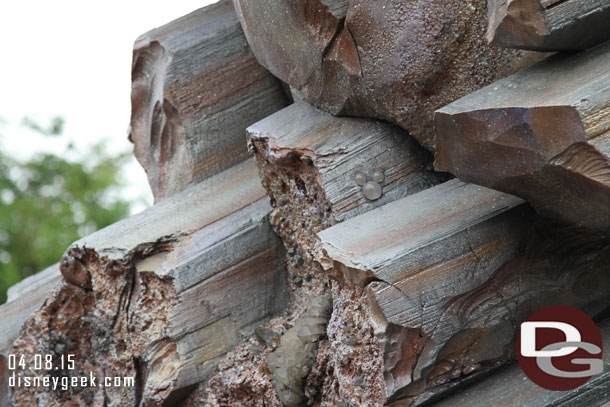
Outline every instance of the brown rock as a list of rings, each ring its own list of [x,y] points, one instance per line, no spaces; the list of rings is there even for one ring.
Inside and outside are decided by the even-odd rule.
[[[595,229],[610,230],[610,94],[607,89],[610,78],[610,44],[605,44],[584,52],[573,55],[558,55],[473,93],[439,110],[436,114],[436,126],[438,137],[435,167],[439,170],[451,172],[463,180],[517,195],[529,201],[538,211],[546,216]]]
[[[481,0],[458,1],[436,0],[425,2],[403,2],[352,0],[346,8],[332,5],[346,2],[323,2],[319,0],[302,0],[291,2],[276,0],[233,0],[250,46],[259,62],[279,78],[300,90],[307,101],[334,114],[374,117],[393,122],[406,129],[428,149],[434,150],[435,144],[432,121],[434,110],[495,80],[512,72],[523,63],[524,53],[487,45],[484,36],[486,24],[485,2]]]
[[[500,46],[542,51],[581,50],[594,46],[610,39],[610,26],[607,22],[610,18],[610,4],[605,0],[582,1],[578,0],[488,0],[489,16],[489,24],[487,34],[488,40]]]

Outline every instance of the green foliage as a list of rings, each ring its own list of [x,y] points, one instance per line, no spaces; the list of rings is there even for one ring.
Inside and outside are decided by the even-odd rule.
[[[117,157],[107,153],[102,144],[96,144],[87,153],[79,154],[79,160],[71,160],[64,157],[75,156],[74,146],[70,145],[62,156],[48,153],[38,153],[25,160],[15,159],[0,151],[0,303],[5,302],[7,288],[24,278],[58,261],[67,247],[77,239],[129,215],[130,204],[119,196],[122,186],[118,179],[119,172],[129,156],[125,153]],[[24,125],[46,136],[62,137],[64,120],[54,119],[48,127],[43,127],[28,119]]]

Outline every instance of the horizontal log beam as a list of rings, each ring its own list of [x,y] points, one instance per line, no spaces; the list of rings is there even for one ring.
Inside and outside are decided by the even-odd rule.
[[[464,181],[471,182],[517,195],[527,200],[543,215],[595,229],[610,230],[610,107],[610,72],[607,68],[610,63],[610,44],[605,44],[576,55],[558,55],[460,99],[437,111],[435,120],[438,140],[435,165],[436,170],[451,172]]]
[[[489,23],[487,37],[489,41],[500,46],[540,51],[567,51],[583,50],[604,42],[610,39],[610,27],[608,23],[610,16],[610,3],[604,0],[488,0]]]
[[[298,248],[308,265],[317,242],[316,233],[332,225],[397,199],[437,184],[447,178],[447,174],[436,174],[431,169],[431,156],[401,129],[391,124],[368,119],[335,117],[304,102],[298,102],[254,124],[247,129],[249,142],[254,152],[264,185],[270,197],[273,210],[272,223],[288,247]]]
[[[201,9],[145,34],[137,39],[134,46],[132,69],[132,108],[130,138],[133,142],[135,155],[146,171],[156,201],[181,191],[186,187],[248,158],[244,133],[247,126],[285,106],[288,102],[279,81],[257,63],[248,46],[230,1],[226,0]]]
[[[604,265],[609,259],[610,241],[604,235],[587,234],[536,219],[531,210],[515,197],[454,180],[381,207],[320,232],[323,251],[320,261],[339,281],[364,287],[370,302],[373,324],[384,347],[383,364],[387,402],[393,406],[415,406],[509,360],[512,354],[514,336],[520,322],[542,306],[560,303],[580,307],[595,315],[605,308],[610,285]],[[579,288],[586,281],[595,282]]]
[[[61,269],[65,282],[26,323],[12,349],[13,354],[24,355],[29,363],[35,353],[74,354],[77,370],[60,372],[67,375],[81,375],[135,377],[137,388],[83,388],[78,397],[108,397],[122,405],[142,405],[160,406],[169,399],[184,396],[193,385],[209,377],[222,356],[250,335],[255,327],[285,310],[288,300],[283,247],[267,221],[270,207],[257,175],[253,160],[247,160],[196,185],[134,216],[103,229],[74,243],[62,258]],[[21,388],[14,390],[13,399],[14,405],[32,405],[41,394],[39,389]],[[62,406],[61,393],[43,392],[49,406]],[[22,373],[30,375],[36,374],[30,370]]]
[[[7,355],[23,324],[32,313],[40,307],[48,295],[59,283],[61,279],[61,274],[59,270],[59,262],[25,279],[13,286],[9,288],[7,295],[7,303],[0,305],[0,330],[3,334],[0,338],[0,355]]]

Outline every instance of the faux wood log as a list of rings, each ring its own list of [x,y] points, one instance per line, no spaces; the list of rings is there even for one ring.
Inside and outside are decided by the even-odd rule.
[[[610,39],[610,3],[604,0],[488,0],[489,24],[487,34],[488,41],[504,47],[517,48],[540,51],[573,51],[586,49]]]
[[[437,111],[435,120],[438,139],[435,166],[437,170],[451,172],[463,180],[507,192],[527,199],[541,214],[596,229],[610,230],[610,87],[610,72],[607,68],[610,64],[610,44],[605,44],[588,51],[574,55],[558,55],[465,97]]]
[[[546,223],[535,223],[531,210],[516,197],[453,180],[438,186],[396,201],[334,226],[319,233],[324,253],[319,260],[340,282],[364,287],[370,303],[372,320],[384,349],[382,362],[387,401],[391,406],[416,406],[455,386],[505,362],[513,356],[514,338],[520,323],[541,307],[553,304],[566,304],[582,308],[594,315],[605,309],[610,291],[610,279],[607,275],[607,263],[610,259],[610,240],[606,237]]]
[[[606,345],[603,349],[602,358],[604,362],[603,373],[594,377],[582,386],[570,391],[551,391],[543,389],[527,378],[519,366],[514,366],[504,369],[457,393],[437,403],[431,405],[435,407],[480,407],[493,406],[514,407],[574,407],[578,406],[599,407],[606,406],[608,401],[607,395],[610,390],[610,348]],[[610,343],[610,324],[607,320],[598,324],[604,344]]]
[[[136,40],[133,51],[130,138],[133,142],[135,156],[145,169],[156,201],[183,190],[188,186],[248,158],[244,133],[247,126],[285,106],[287,101],[279,81],[259,65],[249,49],[230,1],[225,1],[203,8],[143,35]]]
[[[61,275],[59,271],[59,262],[40,272],[33,275],[23,280],[14,286],[10,287],[7,294],[7,303],[0,306],[0,332],[2,332],[2,336],[0,336],[0,355],[7,355],[23,324],[32,313],[41,306],[47,296],[58,284],[61,279]]]
[[[391,121],[406,129],[422,144],[429,149],[434,150],[433,114],[434,110],[491,82],[514,71],[525,63],[525,53],[488,45],[484,37],[487,21],[484,0],[455,1],[437,0],[422,2],[373,2],[366,0],[301,0],[290,2],[279,0],[233,0],[248,42],[259,62],[280,79],[300,90],[307,101],[333,114],[371,117]]]
[[[134,377],[135,386],[111,387],[87,387],[57,392],[21,387],[14,390],[12,401],[15,407],[37,405],[62,406],[69,402],[100,406],[151,406],[172,405],[194,385],[209,376],[222,356],[252,333],[253,328],[285,310],[287,299],[283,246],[268,224],[269,204],[257,176],[253,160],[247,160],[136,215],[80,240],[68,249],[60,265],[65,282],[26,323],[10,352],[24,357],[30,364],[34,354],[74,355],[76,369],[53,372],[61,376]],[[17,373],[32,375],[41,373],[26,371]]]
[[[317,242],[316,233],[332,225],[407,195],[420,191],[443,181],[448,176],[431,172],[430,155],[401,129],[391,124],[369,119],[351,118],[337,118],[304,102],[298,102],[254,124],[247,129],[249,143],[253,149],[264,184],[270,196],[273,209],[272,223],[289,248],[299,248],[306,264],[310,263]]]
[[[24,323],[43,303],[46,298],[58,285],[61,279],[58,263],[25,279],[9,288],[7,295],[7,303],[0,305],[0,338],[0,406],[9,406],[8,397],[9,393],[8,380],[10,375],[7,358],[14,341],[18,336],[21,328]]]

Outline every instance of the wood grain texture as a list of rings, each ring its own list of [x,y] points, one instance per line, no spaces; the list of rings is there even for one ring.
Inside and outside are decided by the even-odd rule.
[[[435,166],[437,170],[453,172],[460,179],[517,195],[527,200],[541,213],[554,218],[595,229],[610,230],[610,103],[610,71],[606,68],[610,63],[610,44],[605,44],[582,53],[573,55],[558,55],[456,101],[437,111],[435,119],[438,139]]]
[[[607,396],[610,389],[610,383],[608,379],[610,368],[610,347],[605,346],[603,350],[604,372],[594,377],[582,386],[570,391],[548,391],[538,386],[527,378],[520,367],[516,365],[503,369],[483,379],[479,382],[462,390],[456,394],[431,405],[435,407],[480,407],[493,406],[514,407],[578,407],[582,406],[595,407],[601,407],[606,406],[608,401]],[[598,325],[605,345],[610,341],[610,324],[607,320]]]
[[[489,41],[500,46],[540,51],[568,51],[583,50],[599,44],[610,39],[610,3],[604,0],[488,0],[489,23],[487,37]]]
[[[305,261],[303,270],[320,270],[312,262],[312,256],[317,242],[316,233],[332,225],[407,195],[412,194],[439,183],[448,176],[431,171],[431,155],[401,129],[388,123],[368,119],[335,117],[304,102],[298,102],[248,127],[248,140],[254,152],[264,185],[270,197],[273,210],[271,218],[272,223],[288,247],[299,251],[299,256]],[[381,195],[367,198],[365,190],[369,187],[376,188]],[[378,171],[384,180],[375,181],[373,176]],[[357,176],[362,177],[361,186],[357,182]]]
[[[203,8],[143,35],[135,41],[132,68],[132,109],[130,137],[134,144],[134,153],[146,171],[156,201],[181,191],[189,185],[202,180],[247,158],[245,127],[286,105],[287,101],[279,81],[259,65],[250,51],[230,1],[222,1],[216,4]]]
[[[43,349],[55,354],[60,343],[61,353],[74,354],[80,372],[92,373],[97,376],[118,376],[135,377],[137,388],[126,387],[110,389],[86,388],[77,396],[98,400],[102,392],[119,405],[141,405],[160,406],[172,399],[185,397],[193,385],[209,377],[222,356],[250,335],[255,327],[285,310],[288,301],[283,246],[267,222],[270,206],[258,179],[253,160],[247,160],[173,196],[145,211],[75,242],[66,252],[60,266],[65,282],[26,323],[12,350],[29,358]],[[34,399],[43,399],[46,406],[63,406],[67,395],[22,388],[13,393],[14,406],[32,405]]]
[[[582,308],[594,316],[605,308],[610,286],[605,264],[610,260],[610,243],[605,236],[537,220],[529,208],[517,197],[454,180],[391,203],[341,223],[319,233],[324,253],[319,260],[339,281],[364,287],[370,302],[376,333],[385,346],[384,371],[387,401],[391,406],[416,406],[511,359],[514,346],[514,336],[519,324],[534,311],[546,305],[566,304]],[[579,286],[587,281],[587,288]]]

